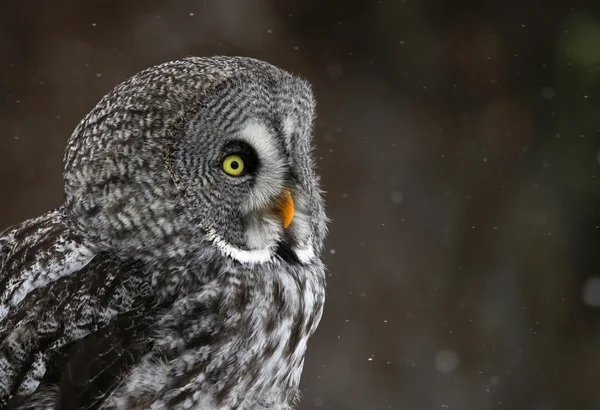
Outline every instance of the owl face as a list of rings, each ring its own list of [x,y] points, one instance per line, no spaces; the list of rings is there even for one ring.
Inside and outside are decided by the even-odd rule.
[[[277,246],[283,242],[301,252],[311,252],[310,208],[320,199],[308,194],[316,191],[315,181],[307,171],[313,168],[310,148],[311,130],[314,113],[310,90],[304,82],[281,72],[276,72],[259,79],[242,76],[225,82],[208,95],[192,118],[174,140],[171,157],[174,181],[184,193],[188,209],[193,209],[194,223],[200,226],[220,249],[238,259],[246,261],[266,261]]]
[[[196,58],[192,57],[149,68],[113,89],[79,124],[68,143],[65,159],[65,209],[74,228],[95,248],[141,258],[182,258],[203,253],[207,246],[243,263],[267,262],[281,246],[294,252],[300,261],[308,264],[320,251],[326,228],[323,201],[312,157],[312,129],[315,113],[314,99],[308,83],[267,63],[240,57]]]

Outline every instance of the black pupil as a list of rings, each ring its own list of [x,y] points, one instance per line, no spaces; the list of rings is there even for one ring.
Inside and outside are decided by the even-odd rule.
[[[239,163],[236,161],[232,161],[230,165],[233,170],[237,170],[239,167]]]

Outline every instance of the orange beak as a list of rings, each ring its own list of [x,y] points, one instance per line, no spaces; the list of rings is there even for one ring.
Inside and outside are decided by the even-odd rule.
[[[286,190],[281,197],[279,201],[278,208],[282,218],[284,228],[288,227],[292,220],[294,215],[294,203],[290,192]]]

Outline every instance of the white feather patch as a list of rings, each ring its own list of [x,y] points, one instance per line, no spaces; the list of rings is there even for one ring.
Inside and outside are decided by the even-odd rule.
[[[315,255],[313,248],[310,244],[307,247],[299,249],[293,249],[301,263],[306,264],[310,262],[314,259]]]
[[[240,249],[224,241],[212,228],[207,230],[207,236],[217,247],[223,254],[236,260],[242,263],[248,264],[264,263],[270,261],[273,253],[271,248],[251,250],[246,250]]]

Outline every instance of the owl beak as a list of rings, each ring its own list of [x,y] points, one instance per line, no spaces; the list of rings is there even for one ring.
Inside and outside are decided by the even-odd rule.
[[[293,218],[294,214],[294,203],[290,192],[286,190],[279,199],[278,208],[282,218],[284,228],[287,228],[290,224]]]

